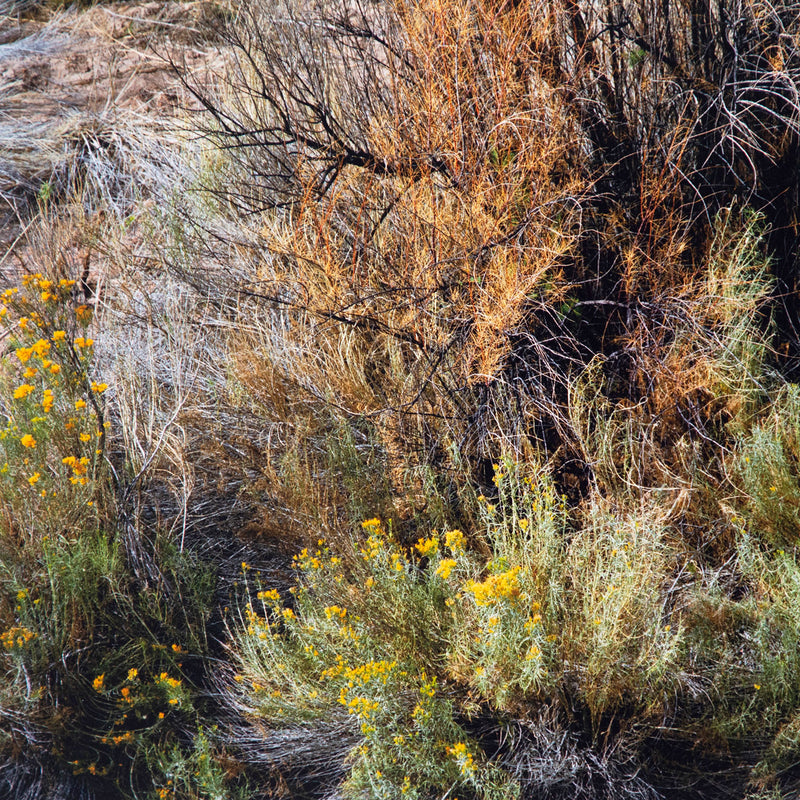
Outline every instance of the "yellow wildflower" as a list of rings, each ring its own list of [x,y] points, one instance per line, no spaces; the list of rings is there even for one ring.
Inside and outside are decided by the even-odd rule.
[[[23,399],[30,395],[35,389],[34,385],[27,384],[23,384],[16,388],[13,395],[14,399]]]
[[[445,544],[454,553],[458,552],[464,549],[465,543],[465,536],[460,530],[456,529],[445,533]]]
[[[21,437],[20,441],[23,446],[30,448],[35,448],[37,443],[34,437],[30,434],[26,434]]]
[[[469,581],[465,588],[472,593],[477,604],[481,606],[487,606],[502,600],[515,600],[521,592],[518,579],[519,567],[515,567],[507,571],[499,574],[491,574],[482,582]]]
[[[327,619],[329,620],[336,616],[343,620],[347,614],[347,609],[334,605],[334,606],[325,607],[324,611]]]
[[[457,563],[454,559],[443,559],[437,567],[434,573],[445,580],[449,578],[452,571],[455,567]]]
[[[37,342],[30,346],[30,350],[42,359],[50,350],[51,346],[50,342],[44,339],[39,339]]]
[[[420,538],[414,548],[424,557],[430,557],[438,551],[439,543],[437,538],[434,536],[427,539]]]

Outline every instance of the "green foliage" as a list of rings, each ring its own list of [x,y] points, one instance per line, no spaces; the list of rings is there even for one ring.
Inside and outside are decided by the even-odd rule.
[[[213,586],[208,572],[157,533],[150,547],[161,578],[145,584],[136,575],[117,529],[112,474],[105,456],[109,427],[104,399],[108,386],[94,377],[93,341],[88,335],[91,309],[73,299],[74,280],[46,278],[39,274],[23,277],[22,288],[5,291],[2,311],[12,352],[0,364],[0,396],[8,423],[0,435],[0,461],[5,462],[0,479],[0,624],[0,762],[8,768],[20,750],[31,758],[51,758],[63,773],[89,776],[107,791],[110,781],[120,793],[151,785],[152,775],[142,770],[143,755],[157,748],[179,748],[178,729],[191,727],[195,712],[196,662],[206,654],[205,619]]]
[[[589,510],[587,527],[570,531],[567,510],[544,469],[527,470],[509,458],[495,467],[496,501],[480,497],[479,526],[469,537],[459,530],[430,533],[409,550],[398,544],[389,528],[375,518],[363,523],[365,537],[355,554],[337,556],[321,539],[316,550],[304,549],[296,559],[300,581],[289,597],[261,587],[255,603],[245,605],[243,625],[236,637],[239,669],[234,691],[251,713],[273,728],[345,715],[362,742],[351,752],[352,770],[346,785],[353,796],[366,787],[380,796],[395,796],[398,791],[446,791],[449,785],[490,797],[497,791],[512,792],[513,781],[493,764],[461,724],[486,708],[518,714],[525,705],[559,704],[566,692],[587,709],[595,727],[604,716],[621,713],[645,718],[663,713],[666,697],[680,690],[681,623],[669,624],[668,595],[661,586],[667,558],[664,530],[652,509],[621,518],[600,507]]]
[[[160,800],[172,799],[177,800],[227,800],[246,796],[243,792],[232,792],[228,778],[220,762],[221,752],[216,749],[214,742],[216,729],[207,731],[200,727],[194,737],[192,750],[187,752],[185,748],[177,744],[167,748],[155,750],[152,755],[157,787],[154,796]]]
[[[795,547],[800,533],[800,446],[800,392],[797,385],[788,385],[778,392],[756,422],[739,440],[736,455],[731,461],[732,476],[740,483],[744,496],[745,516],[754,529],[774,545]]]

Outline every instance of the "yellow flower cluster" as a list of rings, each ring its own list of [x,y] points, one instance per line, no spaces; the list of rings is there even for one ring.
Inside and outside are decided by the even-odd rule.
[[[382,534],[381,521],[377,518],[371,518],[373,519],[366,520],[362,522],[362,528],[370,534]]]
[[[383,546],[382,541],[376,535],[369,535],[364,546],[360,551],[364,560],[368,561],[376,558],[379,554]]]
[[[35,389],[34,385],[26,384],[22,384],[14,391],[13,395],[14,399],[23,399],[29,396]]]
[[[303,550],[297,555],[292,558],[297,567],[303,570],[315,570],[322,569],[323,563],[319,556],[321,556],[321,551],[318,550],[314,556],[310,555],[308,548],[303,548]]]
[[[397,573],[405,573],[406,563],[404,559],[400,553],[394,552],[391,555],[391,565],[393,570]]]
[[[343,687],[339,702],[348,708],[348,713],[356,715],[362,718],[371,718],[380,706],[378,702],[362,696],[358,696],[348,699],[347,694],[347,689]]]
[[[372,660],[358,666],[344,669],[344,677],[348,682],[349,685],[359,685],[364,686],[376,679],[385,685],[391,673],[397,666],[397,661],[391,661],[386,660],[376,661]]]
[[[33,357],[37,357],[42,360],[45,367],[49,367],[51,362],[45,360],[45,356],[49,353],[51,346],[49,341],[40,338],[33,344],[27,347],[20,347],[15,350],[15,354],[21,363],[27,363]]]
[[[465,547],[465,536],[460,530],[455,529],[446,533],[445,534],[445,544],[453,553],[457,553],[463,551]]]
[[[72,475],[69,481],[74,485],[76,484],[85,485],[88,483],[87,471],[88,472],[89,459],[85,457],[76,458],[75,456],[62,457],[62,463],[68,466],[72,469]]]
[[[448,559],[444,559],[440,562],[435,571],[435,574],[445,580],[447,580],[450,576],[457,563],[455,559],[450,558]]]
[[[515,567],[502,573],[496,574],[491,574],[482,582],[469,581],[465,588],[473,594],[476,602],[479,606],[488,606],[503,601],[515,601],[521,593],[518,576],[520,568]]]
[[[427,539],[420,538],[414,548],[424,557],[430,557],[434,555],[438,552],[439,542],[437,538],[434,536]]]
[[[475,771],[474,756],[469,750],[466,744],[462,742],[458,742],[452,746],[447,748],[447,752],[454,757],[463,775],[467,776],[471,774]]]
[[[347,609],[339,607],[334,605],[334,606],[325,607],[324,612],[327,619],[330,620],[336,617],[341,620],[344,620],[347,614]]]
[[[341,654],[338,654],[336,658],[337,662],[335,665],[327,668],[320,674],[320,680],[333,679],[343,674],[348,669]]]
[[[24,627],[15,626],[10,628],[0,635],[0,643],[6,650],[10,650],[16,647],[21,648],[37,636],[37,634]]]

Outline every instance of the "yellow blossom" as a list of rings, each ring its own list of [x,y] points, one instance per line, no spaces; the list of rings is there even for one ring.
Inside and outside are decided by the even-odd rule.
[[[34,385],[27,384],[23,384],[16,388],[13,395],[14,399],[23,399],[30,395],[35,389]]]
[[[437,538],[434,536],[427,539],[420,538],[414,548],[424,557],[430,557],[438,551],[439,543]]]
[[[35,485],[40,479],[41,475],[38,471],[31,475],[28,479],[28,481],[31,486]]]
[[[463,533],[459,529],[455,529],[446,533],[445,534],[445,544],[454,553],[458,552],[464,549],[465,543],[465,538]]]
[[[36,637],[35,633],[24,627],[13,626],[0,635],[0,643],[5,649],[10,650],[16,647],[20,648]]]
[[[98,692],[102,691],[104,687],[104,679],[105,675],[104,673],[97,676],[93,681],[92,685],[94,690]]]
[[[50,350],[51,346],[50,342],[44,339],[40,339],[30,347],[31,351],[41,358],[43,358]]]
[[[487,606],[502,600],[515,600],[520,594],[520,588],[518,578],[519,566],[502,573],[489,575],[483,582],[468,581],[466,589],[472,593],[477,604],[481,606]]]
[[[99,383],[95,381],[91,381],[91,387],[92,391],[98,393],[102,393],[106,391],[109,385],[105,383]]]
[[[443,559],[437,567],[435,571],[435,574],[446,580],[450,577],[452,571],[456,566],[457,562],[453,559]]]
[[[52,339],[57,342],[65,340],[66,336],[66,332],[62,330],[58,330],[53,333]]]
[[[458,764],[462,774],[468,775],[475,771],[474,758],[469,751],[465,743],[459,742],[447,748],[447,752],[454,757]]]
[[[30,434],[26,434],[21,437],[20,441],[23,446],[30,448],[35,448],[37,443],[34,437]]]

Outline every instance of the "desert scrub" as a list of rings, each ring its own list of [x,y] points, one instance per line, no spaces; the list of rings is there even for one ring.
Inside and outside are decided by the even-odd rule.
[[[450,672],[472,686],[483,700],[498,709],[507,710],[520,702],[537,697],[543,701],[554,695],[560,672],[557,666],[560,643],[560,611],[563,600],[562,578],[568,517],[564,498],[557,495],[547,470],[534,466],[525,467],[509,457],[494,465],[494,481],[498,497],[491,501],[481,494],[478,498],[478,534],[492,555],[481,564],[445,535],[443,545],[460,567],[461,585],[454,581],[450,584],[456,596],[449,598],[454,621],[448,653]],[[443,553],[433,572],[440,573],[447,560]]]
[[[231,688],[235,703],[272,728],[339,717],[361,741],[351,751],[351,771],[345,786],[352,796],[365,789],[376,796],[398,796],[402,792],[471,791],[480,796],[516,792],[514,781],[489,758],[470,728],[480,714],[525,716],[544,705],[559,706],[568,695],[571,709],[585,708],[595,735],[600,721],[616,715],[645,719],[662,714],[666,697],[680,690],[681,623],[670,618],[669,591],[663,586],[670,561],[664,526],[650,508],[638,515],[613,513],[600,505],[587,510],[585,524],[577,529],[562,498],[556,493],[546,469],[505,459],[495,466],[496,499],[480,498],[479,525],[468,535],[459,530],[430,531],[408,549],[396,542],[388,522],[365,520],[356,552],[337,556],[324,541],[296,556],[298,583],[288,596],[270,587],[254,587],[234,643],[239,672]]]
[[[636,513],[614,510],[598,499],[586,509],[582,526],[573,536],[566,555],[562,580],[569,590],[564,612],[560,653],[567,682],[577,687],[578,695],[590,713],[595,733],[601,719],[620,712],[644,719],[661,714],[669,705],[665,698],[680,692],[682,684],[683,632],[681,623],[672,613],[675,591],[669,577],[675,570],[676,556],[669,543],[670,530],[659,508],[645,505]]]
[[[375,519],[364,521],[360,548],[345,561],[321,541],[316,549],[304,549],[296,558],[299,583],[286,598],[273,588],[259,588],[253,601],[244,606],[242,625],[236,638],[236,657],[239,671],[231,689],[235,702],[272,728],[333,718],[341,720],[359,742],[350,752],[350,772],[343,788],[349,797],[423,797],[450,789],[479,797],[514,796],[510,782],[488,761],[481,747],[458,721],[458,688],[446,670],[446,652],[458,587],[465,577],[477,575],[473,557],[464,550],[463,533],[448,531],[450,545],[442,558],[422,541],[412,552],[400,546],[393,536],[390,525]]]
[[[196,714],[194,703],[200,656],[206,652],[204,623],[213,586],[211,576],[157,532],[148,544],[160,578],[147,583],[138,576],[120,539],[112,471],[106,460],[108,386],[96,372],[90,308],[78,299],[72,279],[30,273],[0,296],[7,348],[0,363],[0,403],[7,423],[0,435],[0,639],[0,776],[10,784],[32,763],[41,775],[56,775],[63,786],[92,785],[98,797],[124,795],[126,785],[134,791],[148,790],[158,772],[157,752],[190,740]]]

